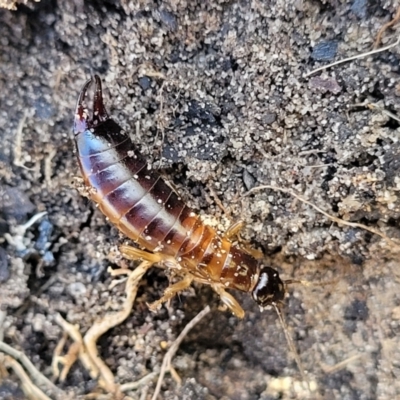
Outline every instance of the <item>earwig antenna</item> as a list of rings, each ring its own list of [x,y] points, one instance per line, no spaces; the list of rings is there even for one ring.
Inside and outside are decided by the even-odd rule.
[[[310,282],[306,281],[290,279],[289,280],[285,280],[283,281],[285,285],[286,287],[286,285],[295,284],[302,284],[307,286]]]
[[[316,286],[326,286],[333,285],[337,284],[340,280],[340,277],[338,278],[323,282],[313,282],[305,280],[299,280],[291,279],[283,281],[284,285],[296,284],[300,284],[307,287]]]
[[[277,304],[274,301],[272,304],[278,316],[281,326],[283,330],[289,347],[293,354],[296,363],[300,372],[303,381],[305,381],[309,390],[310,391],[311,391],[310,382],[307,376],[306,375],[298,353],[294,345],[293,339],[292,338],[289,333],[287,324],[286,323],[282,313],[280,309]]]

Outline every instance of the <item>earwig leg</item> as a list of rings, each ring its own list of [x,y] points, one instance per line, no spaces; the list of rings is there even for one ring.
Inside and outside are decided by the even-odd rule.
[[[123,256],[131,260],[137,260],[139,259],[153,263],[158,263],[166,258],[160,253],[152,253],[145,251],[139,249],[131,246],[125,245],[123,245],[118,248],[123,255]]]
[[[243,228],[245,224],[244,221],[238,221],[230,226],[227,230],[224,235],[227,238],[231,238],[234,236],[238,235],[238,234]]]
[[[240,232],[243,228],[245,224],[244,221],[239,221],[231,225],[225,233],[225,237],[229,239],[233,237],[234,236],[238,236],[239,241],[241,241],[241,239],[239,235]],[[247,243],[242,244],[243,243],[242,241],[241,246],[240,246],[244,251],[254,257],[254,258],[258,260],[263,258],[264,256],[262,252],[257,250],[253,248]]]
[[[241,247],[244,251],[252,256],[257,260],[260,260],[264,258],[264,254],[260,251],[251,247],[250,245],[246,243],[245,246]]]
[[[157,301],[150,304],[149,305],[150,310],[154,311],[155,310],[163,303],[169,300],[174,297],[177,293],[183,290],[184,290],[190,286],[194,278],[190,275],[186,275],[182,280],[174,284],[169,286],[165,291],[163,297],[158,300]]]
[[[244,310],[242,308],[237,301],[232,295],[225,291],[225,289],[219,285],[212,285],[213,289],[217,292],[220,297],[222,302],[239,318],[243,318],[245,314]]]

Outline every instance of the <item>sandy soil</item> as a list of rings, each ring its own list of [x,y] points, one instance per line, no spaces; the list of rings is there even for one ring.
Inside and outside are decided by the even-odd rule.
[[[314,391],[306,391],[274,310],[260,312],[248,294],[236,294],[247,313],[242,321],[219,309],[218,297],[206,286],[196,286],[153,314],[145,304],[158,299],[169,282],[162,271],[155,268],[142,279],[134,309],[125,322],[101,337],[97,348],[119,383],[133,382],[153,371],[158,372],[166,350],[193,317],[208,304],[213,309],[186,337],[172,363],[183,382],[181,387],[168,373],[163,382],[161,399],[393,399],[400,396],[400,264],[398,260],[400,232],[400,148],[399,144],[400,72],[399,46],[307,77],[304,73],[333,61],[371,50],[379,29],[396,15],[396,0],[312,1],[123,1],[74,1],[29,2],[15,11],[0,10],[0,305],[0,336],[7,345],[24,352],[40,372],[52,380],[51,359],[63,332],[55,320],[58,313],[85,333],[97,319],[120,309],[125,296],[123,283],[110,289],[111,278],[106,269],[126,264],[110,254],[124,239],[86,198],[80,196],[71,182],[79,175],[71,133],[76,98],[84,82],[95,72],[104,80],[106,104],[111,115],[128,130],[153,167],[161,170],[187,201],[211,224],[222,230],[241,218],[247,223],[242,237],[265,254],[266,261],[278,269],[284,279],[305,279],[314,286],[291,285],[284,312],[290,332]],[[92,379],[80,362],[75,363],[64,382],[53,381],[65,394],[46,393],[52,398],[81,398],[88,393],[101,393],[96,379]],[[25,399],[19,378],[12,369],[0,365],[0,399]],[[362,224],[391,238],[392,242],[364,228],[337,223],[286,191],[292,190],[331,215],[355,223]],[[134,399],[150,399],[156,384],[155,380],[126,395]],[[400,28],[398,23],[384,32],[380,47],[394,42]],[[23,225],[44,210],[47,214],[28,226]],[[247,194],[250,190],[260,185],[273,186]]]

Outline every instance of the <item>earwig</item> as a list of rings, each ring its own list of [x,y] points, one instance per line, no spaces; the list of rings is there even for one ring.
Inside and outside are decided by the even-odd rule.
[[[100,210],[122,233],[135,242],[140,248],[124,245],[120,247],[120,251],[126,258],[134,260],[142,259],[174,273],[184,279],[167,288],[162,298],[152,305],[155,307],[170,299],[178,292],[190,286],[193,281],[210,285],[219,295],[223,303],[239,318],[244,317],[244,311],[235,298],[225,289],[234,289],[251,293],[254,300],[261,308],[281,303],[285,294],[285,286],[276,270],[264,264],[253,256],[250,251],[233,244],[231,238],[238,230],[237,224],[221,236],[210,226],[203,223],[198,215],[184,203],[178,195],[164,180],[159,173],[149,168],[148,164],[129,137],[115,121],[109,117],[103,103],[101,79],[95,75],[95,92],[93,102],[93,116],[89,118],[89,111],[85,103],[86,94],[92,83],[92,78],[84,84],[79,96],[75,113],[74,134],[80,169],[90,198],[97,203]]]

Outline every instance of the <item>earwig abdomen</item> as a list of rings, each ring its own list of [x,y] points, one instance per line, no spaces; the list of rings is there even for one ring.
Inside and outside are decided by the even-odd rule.
[[[85,96],[91,80],[86,83],[79,97],[75,119],[75,139],[80,167],[86,185],[89,189],[90,196],[99,206],[101,210],[120,231],[147,250],[174,258],[182,271],[191,274],[194,279],[204,283],[217,284],[247,292],[257,288],[257,293],[252,296],[262,305],[257,299],[261,297],[265,298],[263,287],[259,281],[261,267],[258,261],[242,249],[232,245],[229,238],[219,236],[213,228],[203,224],[198,215],[185,204],[156,171],[149,168],[147,163],[129,137],[116,122],[109,118],[103,104],[100,78],[95,75],[96,89],[94,100],[94,115],[92,119],[88,118],[88,111],[84,104]],[[276,284],[272,298],[278,301],[283,298],[283,285],[277,274],[267,274]]]

